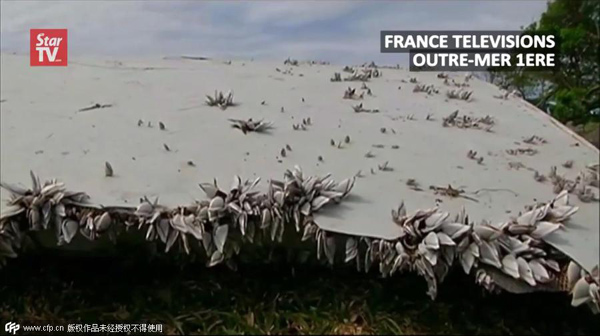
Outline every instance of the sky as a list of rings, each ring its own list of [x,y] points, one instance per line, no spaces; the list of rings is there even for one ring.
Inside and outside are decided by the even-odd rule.
[[[379,34],[381,30],[517,30],[537,20],[547,7],[546,0],[423,0],[401,1],[378,0],[362,1],[333,1],[311,0],[277,1],[273,0],[251,1],[163,1],[159,0],[137,1],[102,0],[36,1],[14,1],[0,0],[0,49],[4,52],[28,53],[30,28],[68,28],[69,55],[85,55],[115,57],[124,56],[170,56],[189,55],[231,59],[256,59],[281,60],[289,57],[301,60],[321,60],[336,63],[360,63],[370,61],[381,63],[396,64],[400,58],[399,54],[380,54],[379,49]]]

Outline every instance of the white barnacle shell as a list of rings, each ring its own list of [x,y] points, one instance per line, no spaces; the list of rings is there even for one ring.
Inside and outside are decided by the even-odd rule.
[[[208,207],[206,206],[201,206],[198,212],[197,217],[201,222],[207,220],[209,215],[208,212]]]
[[[271,240],[274,241],[276,240],[278,234],[279,226],[282,226],[282,224],[279,219],[277,219],[271,223],[271,233],[270,231],[271,236]]]
[[[7,190],[12,194],[14,195],[23,196],[27,193],[27,189],[22,188],[18,186],[9,184],[4,182],[0,182],[0,187],[1,187]]]
[[[504,236],[506,237],[502,239],[502,241],[498,240],[501,244],[505,244],[505,246],[510,253],[517,255],[530,249],[530,247],[528,243],[524,243],[524,242],[514,237],[510,236]]]
[[[516,235],[529,234],[535,230],[535,226],[533,225],[512,224],[507,225],[507,230],[512,234]]]
[[[346,253],[345,262],[348,262],[356,258],[358,254],[358,243],[356,239],[351,237],[349,237],[346,241]]]
[[[223,253],[225,244],[227,239],[228,231],[229,228],[228,225],[221,225],[216,228],[214,233],[213,236],[213,240],[218,251],[222,253]]]
[[[470,230],[470,226],[458,223],[445,223],[441,225],[441,230],[453,239],[457,239]]]
[[[55,215],[62,218],[62,217],[66,217],[66,210],[64,205],[65,204],[59,203],[55,205],[54,210]]]
[[[184,217],[184,222],[187,228],[187,232],[191,233],[196,239],[200,240],[202,239],[202,235],[203,229],[201,225],[197,225],[196,218],[192,213]]]
[[[110,226],[112,222],[111,218],[108,212],[104,212],[101,216],[97,217],[96,216],[97,221],[94,221],[96,231],[98,232],[102,232],[108,229]]]
[[[218,212],[224,209],[224,199],[218,196],[213,198],[212,198],[209,205],[209,212]]]
[[[355,182],[355,177],[351,177],[353,178],[346,179],[342,181],[335,187],[335,191],[337,191],[345,195],[349,193],[351,190]]]
[[[516,259],[514,255],[512,254],[507,254],[502,260],[502,270],[507,274],[511,276],[516,279],[520,278],[519,271],[519,267]]]
[[[589,290],[590,290],[591,301],[588,301],[587,305],[594,315],[595,314],[599,314],[600,312],[600,293],[599,289],[600,287],[595,284],[590,284]]]
[[[223,253],[217,250],[213,252],[208,263],[208,267],[212,267],[220,263],[224,260],[224,256]]]
[[[481,223],[483,224],[473,226],[473,231],[482,239],[489,241],[494,240],[498,238],[502,235],[502,232],[491,226],[485,223]]]
[[[494,266],[501,269],[502,266],[496,246],[492,243],[486,241],[482,241],[480,248],[480,254],[481,252],[480,260],[484,263]]]
[[[139,204],[138,207],[136,209],[135,214],[139,216],[143,216],[147,217],[151,215],[153,211],[153,207],[150,203],[146,202]]]
[[[425,237],[424,242],[425,246],[429,249],[437,250],[440,247],[439,242],[438,236],[433,232],[431,232]]]
[[[279,206],[284,206],[285,196],[284,192],[280,191],[275,191],[275,192],[273,196],[275,200]]]
[[[536,218],[537,221],[541,221],[547,216],[548,212],[551,207],[551,204],[549,203],[537,209]]]
[[[536,281],[535,281],[533,273],[529,265],[525,259],[521,257],[517,257],[517,261],[519,273],[520,278],[522,279],[530,285],[532,286],[536,286]]]
[[[405,205],[403,201],[402,201],[398,208],[396,213],[398,217],[405,217],[407,213]]]
[[[55,183],[49,184],[42,188],[40,194],[44,196],[50,196],[59,191],[64,191],[64,183],[57,183],[59,182]]]
[[[168,252],[177,240],[179,237],[180,232],[177,230],[171,230],[171,231],[167,240],[166,246],[165,248],[165,252]]]
[[[338,201],[344,196],[343,193],[335,191],[328,190],[324,190],[320,192],[321,197],[322,196],[324,196],[336,202]]]
[[[551,280],[550,275],[547,271],[546,269],[538,260],[534,259],[534,260],[529,261],[529,265],[533,273],[534,279],[539,282],[545,283]]]
[[[171,226],[175,229],[184,233],[188,233],[188,229],[186,225],[184,220],[184,216],[180,214],[176,214],[171,220]]]
[[[480,254],[479,250],[479,246],[474,243],[472,243],[462,252],[460,260],[462,267],[466,274],[469,274],[471,269],[475,262],[475,260],[479,258]]]
[[[152,225],[148,225],[148,227],[147,232],[145,237],[147,241],[152,241],[154,240],[156,236],[155,227]]]
[[[234,180],[230,189],[230,193],[231,191],[232,193],[241,189],[242,185],[242,181],[240,177],[240,176],[235,175]]]
[[[309,216],[311,212],[311,203],[309,202],[304,202],[301,207],[300,210],[301,213],[305,216]]]
[[[574,288],[576,282],[581,278],[582,269],[579,265],[572,261],[570,261],[567,269],[567,273],[568,285],[569,289],[573,289],[573,286]]]
[[[305,225],[303,234],[302,239],[302,241],[305,241],[313,237],[315,237],[314,236],[318,229],[316,225],[312,224],[309,224]]]
[[[160,240],[164,243],[166,243],[169,233],[169,220],[167,219],[161,219],[156,225],[156,230]]]
[[[576,283],[571,291],[572,295],[572,303],[571,301],[572,306],[576,307],[584,303],[586,303],[592,300],[592,296],[590,294],[590,284],[582,276]]]
[[[215,197],[217,195],[218,191],[216,184],[206,183],[202,183],[198,185],[200,186],[200,188],[204,191],[207,197],[211,199]]]
[[[336,244],[335,243],[335,237],[332,235],[326,235],[325,238],[324,251],[328,261],[330,265],[333,265],[334,261]]]
[[[3,210],[4,210],[0,215],[0,220],[18,215],[26,210],[26,208],[19,205],[8,205],[10,206],[6,206]]]
[[[448,218],[449,214],[448,212],[436,212],[438,213],[434,213],[430,216],[425,219],[425,227],[422,232],[427,232],[432,231],[436,229],[441,225],[442,225],[447,218]]]
[[[534,225],[537,218],[537,212],[536,210],[532,210],[523,214],[517,218],[516,222],[521,225]]]
[[[579,208],[575,206],[570,206],[566,205],[564,206],[556,206],[553,208],[549,210],[549,212],[555,219],[557,221],[561,222],[567,219],[580,209]]]
[[[402,255],[405,254],[405,250],[401,242],[399,240],[395,245],[395,249],[398,255]]]
[[[392,268],[390,272],[391,274],[395,273],[398,269],[402,269],[406,263],[407,261],[407,256],[404,254],[399,254],[395,257],[394,262]]]
[[[310,192],[314,187],[316,183],[317,185],[317,179],[313,177],[309,177],[309,178],[302,182],[302,189],[307,192]]]
[[[246,236],[247,227],[248,219],[247,213],[243,213],[239,216],[238,217],[238,223],[242,236]]]
[[[545,267],[554,271],[558,273],[561,271],[560,266],[557,261],[551,259],[547,259],[539,258],[539,260]]]
[[[569,194],[567,190],[562,190],[554,199],[552,202],[555,206],[567,206],[568,204],[568,200]]]
[[[554,232],[562,227],[562,225],[545,221],[542,221],[537,223],[537,227],[534,231],[530,233],[530,236],[536,239],[541,239]]]
[[[429,263],[433,266],[435,266],[437,263],[438,252],[435,250],[427,249],[426,247],[421,253]],[[421,243],[419,246],[420,249],[421,245]]]
[[[79,223],[73,220],[69,219],[66,219],[62,221],[61,229],[63,237],[66,243],[70,243],[77,233],[79,228]]]
[[[327,197],[323,196],[319,196],[313,200],[312,203],[312,207],[314,211],[317,211],[331,200]]]
[[[263,229],[267,228],[271,223],[271,219],[272,217],[271,212],[270,210],[265,208],[265,209],[262,210],[262,220],[260,228]]]
[[[451,246],[455,246],[456,244],[448,235],[442,232],[437,232],[437,235],[439,242],[440,245]]]

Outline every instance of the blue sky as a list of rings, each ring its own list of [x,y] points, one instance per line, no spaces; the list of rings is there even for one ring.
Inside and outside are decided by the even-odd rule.
[[[272,0],[252,1],[101,1],[11,1],[1,0],[1,51],[28,53],[29,28],[69,28],[69,54],[113,57],[149,55],[154,56],[197,55],[225,58],[285,59],[289,56],[298,59],[321,59],[336,63],[374,61],[381,63],[398,63],[399,55],[381,54],[379,50],[379,31],[384,29],[397,30],[514,30],[537,20],[546,7],[546,0],[512,0],[508,1],[490,0],[464,0],[456,1],[434,0],[390,1],[300,1],[276,1]]]

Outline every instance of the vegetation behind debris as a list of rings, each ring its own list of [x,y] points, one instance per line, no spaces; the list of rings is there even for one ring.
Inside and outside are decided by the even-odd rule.
[[[538,21],[525,28],[525,34],[553,34],[559,38],[558,48],[560,67],[551,71],[537,71],[516,67],[490,68],[491,81],[504,88],[517,90],[532,103],[544,110],[563,123],[571,123],[576,126],[589,124],[597,130],[583,133],[594,145],[599,146],[598,130],[600,119],[600,44],[600,2],[596,0],[555,0],[548,3],[547,9]],[[583,127],[589,129],[589,125]]]

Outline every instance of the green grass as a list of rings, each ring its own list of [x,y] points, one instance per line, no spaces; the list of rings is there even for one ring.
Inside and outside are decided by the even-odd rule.
[[[565,294],[512,295],[507,293],[499,295],[487,294],[468,277],[458,272],[451,274],[441,287],[437,300],[432,302],[425,294],[425,281],[410,273],[387,279],[378,278],[376,270],[366,275],[344,267],[333,270],[326,266],[291,266],[287,263],[243,265],[235,272],[223,267],[208,269],[199,262],[176,266],[172,259],[147,260],[138,256],[120,260],[113,258],[58,257],[45,254],[24,256],[11,262],[0,274],[0,319],[14,321],[113,323],[119,321],[126,323],[162,323],[169,334],[307,334],[325,333],[418,334],[596,334],[600,331],[600,319],[585,308],[572,308]]]

